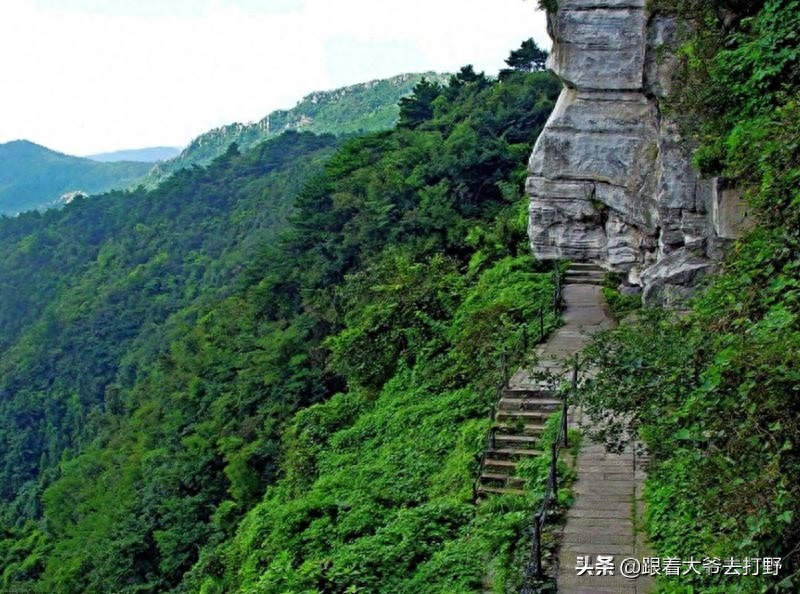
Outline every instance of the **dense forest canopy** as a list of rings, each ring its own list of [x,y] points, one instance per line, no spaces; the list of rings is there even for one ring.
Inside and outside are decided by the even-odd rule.
[[[290,132],[241,154],[235,145],[208,167],[182,171],[151,192],[140,190],[79,200],[60,211],[0,220],[2,344],[0,506],[0,588],[48,592],[422,591],[452,592],[455,578],[464,592],[481,586],[488,562],[496,564],[497,584],[520,579],[510,567],[528,515],[519,505],[476,514],[471,489],[496,377],[496,357],[552,292],[550,277],[528,255],[522,187],[526,158],[554,103],[560,84],[550,75],[522,65],[494,81],[466,66],[445,85],[425,80],[402,105],[397,129],[346,139]]]
[[[371,132],[392,129],[398,121],[400,98],[410,95],[422,78],[441,83],[448,81],[449,75],[430,72],[403,74],[386,79],[375,80],[329,91],[319,91],[306,96],[291,109],[273,111],[257,122],[244,124],[234,123],[211,130],[193,139],[185,149],[175,158],[159,163],[150,171],[144,185],[154,187],[174,172],[195,165],[204,166],[223,153],[231,143],[235,143],[243,150],[247,150],[286,131],[301,131],[338,135]]]
[[[541,52],[523,43],[497,81],[465,67],[445,85],[425,80],[400,105],[400,122],[394,130],[347,138],[287,133],[243,154],[234,146],[208,167],[184,170],[152,192],[114,193],[74,202],[61,211],[0,220],[0,589],[40,592],[450,593],[483,591],[488,575],[495,591],[515,591],[533,498],[502,497],[475,507],[471,492],[496,377],[495,359],[551,293],[550,276],[528,255],[522,187],[527,157],[561,86],[541,70]],[[603,435],[613,444],[632,430],[650,450],[646,527],[655,556],[782,558],[779,576],[690,575],[662,584],[667,592],[796,592],[800,581],[800,459],[798,453],[800,317],[800,0],[655,2],[654,9],[676,13],[688,23],[678,82],[669,107],[704,172],[734,179],[757,212],[757,226],[731,248],[722,270],[681,318],[652,310],[600,337],[589,354],[600,370],[584,401],[590,410],[620,412]],[[539,485],[533,468],[528,493]]]

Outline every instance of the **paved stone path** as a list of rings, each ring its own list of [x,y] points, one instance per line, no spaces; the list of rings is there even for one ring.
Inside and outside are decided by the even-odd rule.
[[[558,592],[566,594],[602,594],[606,593],[645,594],[653,590],[653,582],[648,578],[628,579],[620,576],[619,563],[627,557],[640,559],[647,555],[643,543],[643,536],[634,529],[634,518],[641,515],[641,490],[644,474],[632,451],[628,450],[621,455],[607,453],[602,445],[585,440],[576,462],[578,478],[574,485],[576,500],[568,512],[559,554]],[[611,327],[613,323],[606,311],[601,289],[596,283],[603,273],[589,265],[577,264],[571,271],[574,280],[564,286],[564,325],[553,334],[548,341],[537,348],[538,370],[549,369],[564,373],[563,362],[581,351],[597,331]],[[597,569],[577,576],[577,557],[588,558],[589,565],[595,566],[598,555],[614,556],[614,575],[597,575]],[[523,389],[532,382],[530,371],[520,370],[511,379],[510,386]],[[572,427],[580,422],[581,411],[571,410]]]
[[[519,369],[509,381],[509,387],[516,389],[524,389],[536,383],[532,376],[538,371],[548,369],[557,372],[564,372],[564,361],[572,357],[583,349],[597,331],[612,327],[613,323],[606,311],[600,286],[591,284],[566,284],[563,289],[565,308],[562,316],[564,324],[554,332],[546,342],[538,346],[535,350],[538,367],[533,373],[528,369]]]
[[[653,591],[654,585],[650,577],[631,579],[620,576],[620,563],[627,558],[641,560],[647,553],[642,534],[634,527],[634,518],[641,517],[643,472],[641,464],[630,447],[621,455],[606,452],[603,444],[584,443],[577,460],[578,479],[574,485],[576,499],[568,514],[559,555],[558,592],[573,594],[602,594],[606,593],[643,594]],[[605,571],[596,569],[598,555],[613,556],[613,575],[604,575]],[[595,567],[579,575],[578,562],[580,557],[581,565]]]
[[[563,406],[556,390],[564,375],[564,366],[570,364],[566,361],[586,345],[594,332],[611,324],[604,311],[600,287],[605,271],[593,265],[579,264],[567,272],[567,283],[564,288],[565,309],[563,313],[564,324],[536,349],[533,364],[523,367],[510,379],[498,402],[489,446],[485,452],[476,491],[476,497],[497,494],[523,494],[523,480],[515,476],[517,464],[524,459],[541,455],[541,451],[537,449],[546,419]]]

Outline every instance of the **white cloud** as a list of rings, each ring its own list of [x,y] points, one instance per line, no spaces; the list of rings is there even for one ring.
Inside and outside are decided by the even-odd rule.
[[[257,119],[276,108],[289,107],[308,92],[414,70],[454,70],[467,63],[493,74],[511,50],[532,34],[541,44],[546,42],[542,15],[535,13],[533,0],[414,0],[380,3],[370,0],[148,0],[108,2],[104,0],[2,0],[0,10],[0,142],[23,137],[72,154],[164,144],[182,144],[211,127],[231,122]]]

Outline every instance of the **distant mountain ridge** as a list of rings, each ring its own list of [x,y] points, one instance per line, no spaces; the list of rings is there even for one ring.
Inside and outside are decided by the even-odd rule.
[[[445,84],[451,75],[432,72],[401,74],[390,78],[371,81],[327,91],[313,92],[302,99],[294,108],[274,111],[256,123],[234,123],[213,129],[195,138],[176,158],[156,164],[148,177],[147,186],[154,186],[177,170],[195,165],[205,165],[224,153],[232,143],[236,142],[241,150],[247,150],[264,141],[288,130],[309,131],[320,134],[324,133],[343,134],[374,131],[393,128],[399,117],[399,100],[412,93],[413,89],[423,78]]]
[[[89,159],[63,154],[26,140],[17,140],[0,145],[0,214],[14,215],[24,211],[55,206],[59,203],[62,196],[74,196],[75,192],[96,193],[132,186],[143,178],[151,168],[152,164],[123,161],[111,163],[103,163]]]
[[[180,154],[183,148],[178,147],[172,147],[160,146],[158,147],[151,147],[113,151],[89,155],[85,157],[94,161],[105,162],[115,162],[124,161],[153,163],[174,158]]]
[[[194,166],[204,166],[223,154],[233,142],[244,152],[267,140],[289,130],[338,135],[391,129],[399,118],[399,100],[412,93],[414,88],[423,78],[445,84],[451,75],[428,72],[404,74],[326,91],[317,91],[306,96],[291,109],[273,111],[256,123],[234,123],[216,128],[197,137],[176,157],[177,149],[166,147],[119,151],[83,157],[69,156],[25,140],[19,140],[0,145],[0,214],[14,215],[27,210],[51,208],[67,202],[77,194],[94,194],[116,189],[133,188],[141,183],[152,188],[177,171]]]

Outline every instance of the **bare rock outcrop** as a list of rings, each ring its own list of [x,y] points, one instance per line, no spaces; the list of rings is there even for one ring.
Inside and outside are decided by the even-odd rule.
[[[661,114],[660,103],[668,94],[675,64],[674,53],[678,25],[673,18],[650,14],[643,0],[560,0],[558,10],[548,15],[548,28],[554,43],[547,65],[563,80],[564,87],[555,108],[530,157],[527,190],[530,196],[529,236],[534,253],[541,259],[566,258],[597,263],[626,275],[629,283],[643,285],[645,300],[668,302],[682,299],[706,272],[712,269],[726,241],[736,236],[745,213],[738,195],[725,189],[715,180],[701,180],[691,166],[689,154],[674,125]]]

